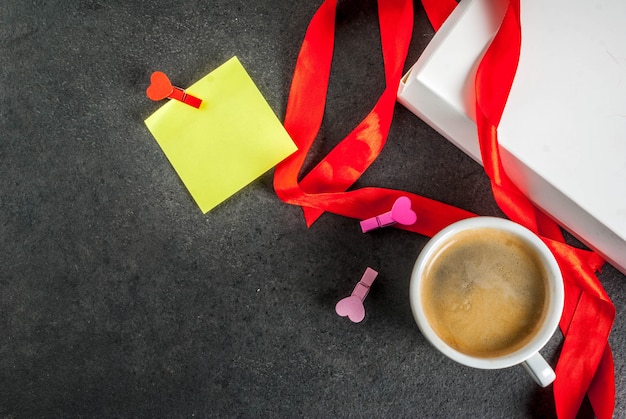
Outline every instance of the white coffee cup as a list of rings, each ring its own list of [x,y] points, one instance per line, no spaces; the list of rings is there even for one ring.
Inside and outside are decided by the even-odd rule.
[[[421,332],[433,346],[445,355],[460,363],[471,367],[485,369],[499,369],[522,364],[538,384],[545,387],[555,380],[555,372],[538,352],[549,341],[556,331],[562,313],[564,301],[564,290],[561,272],[553,255],[541,239],[529,230],[511,221],[493,217],[476,217],[457,222],[442,230],[429,241],[420,254],[413,269],[410,285],[410,298],[413,315]],[[522,346],[511,351],[513,352],[489,356],[480,356],[461,352],[447,343],[437,334],[425,312],[422,302],[424,273],[442,246],[447,244],[460,233],[485,228],[506,232],[518,238],[537,256],[536,260],[543,266],[546,282],[545,303],[541,321],[535,330]]]

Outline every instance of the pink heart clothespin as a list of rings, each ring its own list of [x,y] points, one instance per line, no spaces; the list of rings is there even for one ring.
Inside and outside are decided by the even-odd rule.
[[[164,72],[156,71],[151,74],[151,83],[146,91],[147,97],[154,101],[159,101],[166,98],[178,100],[195,108],[200,108],[203,100],[186,93],[184,89],[172,85],[168,77]]]
[[[352,322],[357,323],[361,322],[365,316],[365,310],[363,302],[366,297],[373,282],[379,273],[373,269],[368,267],[360,280],[355,287],[352,293],[349,297],[344,298],[337,303],[335,309],[337,314],[343,317],[347,316]]]
[[[405,196],[402,196],[395,201],[392,207],[392,210],[384,214],[361,221],[360,225],[363,233],[379,228],[384,227],[398,223],[404,225],[411,225],[416,222],[417,217],[416,213],[411,208],[411,202],[409,198]]]

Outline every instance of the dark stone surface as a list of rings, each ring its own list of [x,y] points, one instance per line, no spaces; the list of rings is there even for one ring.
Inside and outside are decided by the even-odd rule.
[[[279,118],[283,119],[291,77],[304,31],[319,2],[233,1],[4,0],[0,6],[0,216],[0,417],[487,417],[554,417],[552,389],[539,389],[519,366],[499,371],[480,371],[458,365],[434,351],[420,334],[409,311],[408,284],[413,262],[428,238],[391,228],[363,236],[355,221],[328,214],[307,230],[299,208],[281,203],[273,192],[271,171],[205,216],[199,211],[142,121],[161,105],[148,100],[144,94],[151,72],[160,68],[182,87],[190,84],[234,55],[238,56]],[[380,157],[358,183],[405,189],[485,215],[500,215],[482,168],[402,107],[398,105],[388,143]],[[336,53],[321,141],[306,166],[310,167],[368,113],[384,83],[375,2],[349,0],[340,2]],[[607,265],[600,277],[618,312],[611,340],[616,363],[617,417],[626,417],[625,344],[625,277]],[[366,301],[367,318],[357,326],[334,314],[334,304],[351,290],[367,265],[381,272]],[[416,5],[415,33],[407,65],[413,63],[433,35],[420,5]],[[561,343],[559,335],[542,351],[554,366]],[[592,415],[585,405],[580,417]]]

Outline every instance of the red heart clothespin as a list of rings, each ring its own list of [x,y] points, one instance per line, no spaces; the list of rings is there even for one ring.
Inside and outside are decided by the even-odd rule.
[[[172,85],[168,77],[164,72],[156,71],[151,74],[151,82],[146,91],[147,97],[154,101],[159,101],[166,98],[178,100],[195,108],[199,108],[203,100],[186,93],[184,89]]]

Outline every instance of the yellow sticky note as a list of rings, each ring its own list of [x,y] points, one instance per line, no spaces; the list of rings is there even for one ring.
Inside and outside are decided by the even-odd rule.
[[[234,194],[291,154],[297,149],[291,138],[237,58],[233,57],[225,63],[187,89],[188,93],[203,100],[201,107],[197,109],[176,100],[170,100],[145,120],[147,126],[203,213],[207,212]]]

